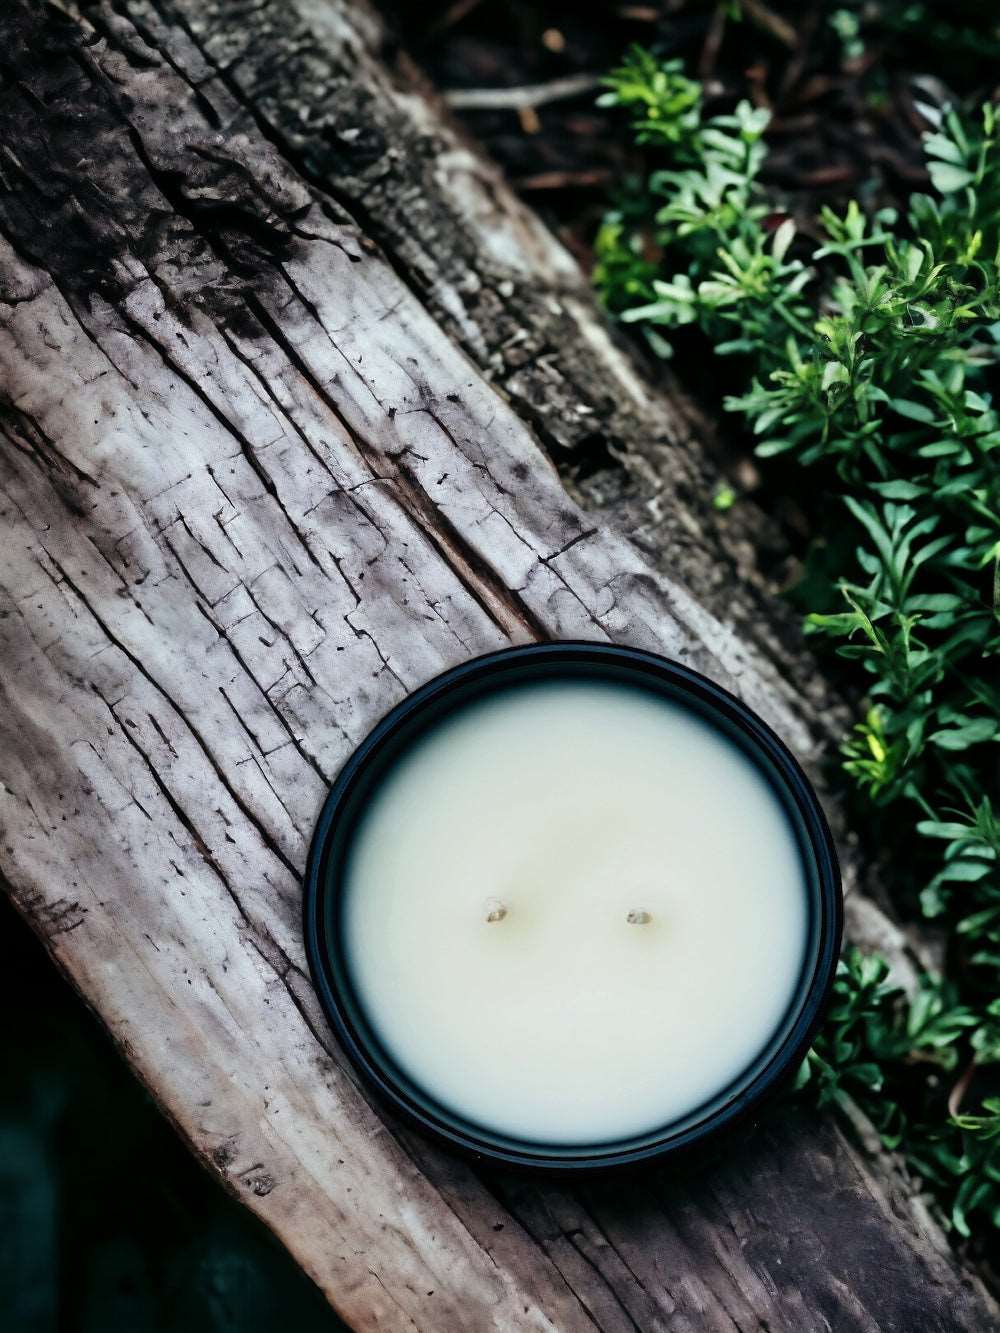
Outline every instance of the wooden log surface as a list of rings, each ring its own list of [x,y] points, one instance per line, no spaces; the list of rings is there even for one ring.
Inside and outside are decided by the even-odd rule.
[[[356,0],[304,0],[243,10],[234,26],[231,0],[204,0],[189,16],[201,47],[230,88],[300,174],[338,201],[379,245],[399,277],[446,332],[514,406],[577,496],[632,536],[651,563],[683,581],[696,598],[767,655],[782,656],[782,669],[810,710],[814,726],[842,734],[844,720],[811,654],[804,653],[797,620],[773,593],[788,555],[778,526],[748,497],[723,516],[711,503],[720,478],[717,458],[703,438],[711,432],[674,382],[670,395],[652,389],[599,313],[587,280],[572,256],[509,189],[498,169],[448,120],[427,84],[374,12]]]
[[[273,1230],[353,1327],[434,1330],[981,1330],[997,1326],[997,1309],[897,1179],[856,1153],[833,1123],[790,1109],[708,1172],[682,1182],[664,1171],[573,1189],[473,1170],[407,1133],[369,1107],[324,1025],[303,967],[298,880],[312,823],[329,780],[371,723],[415,684],[480,650],[539,637],[595,637],[650,647],[690,663],[741,694],[807,759],[816,746],[809,712],[776,665],[614,530],[596,523],[569,499],[516,401],[498,393],[336,193],[300,171],[238,79],[242,42],[262,14],[280,28],[291,5],[122,0],[66,9],[16,0],[3,13],[0,186],[0,475],[6,558],[0,575],[2,840],[0,865],[13,896],[193,1149]],[[338,10],[302,0],[294,17],[321,26]]]

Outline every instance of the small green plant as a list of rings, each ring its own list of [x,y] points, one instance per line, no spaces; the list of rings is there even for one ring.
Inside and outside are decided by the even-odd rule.
[[[661,64],[640,48],[633,48],[622,66],[605,79],[610,89],[599,99],[600,105],[627,107],[637,141],[663,151],[669,165],[653,171],[648,180],[628,193],[621,208],[607,216],[597,236],[595,280],[607,305],[630,322],[641,322],[647,334],[655,324],[677,325],[695,322],[700,313],[695,288],[704,281],[740,282],[736,273],[716,273],[720,241],[728,238],[730,250],[745,251],[742,268],[753,267],[747,248],[757,248],[766,205],[751,201],[751,191],[765,154],[761,140],[769,116],[741,102],[733,114],[704,120],[700,85],[683,75],[679,60]],[[686,268],[673,282],[660,278],[660,264],[649,258],[651,247],[658,251],[680,242]],[[668,354],[669,346],[653,333],[652,342],[657,351]],[[743,279],[760,287],[761,276]]]
[[[1000,1011],[989,1000],[1000,991],[1000,818],[993,798],[1000,753],[1000,420],[991,392],[1000,356],[1000,131],[992,105],[968,123],[953,110],[924,107],[928,172],[934,193],[913,195],[903,218],[888,208],[869,216],[854,202],[841,214],[821,209],[822,244],[808,243],[759,186],[768,114],[743,101],[730,115],[706,117],[697,85],[678,66],[635,51],[609,79],[604,104],[626,107],[655,160],[647,180],[605,224],[597,239],[597,284],[609,308],[645,334],[654,350],[668,356],[673,338],[707,337],[716,355],[731,357],[735,391],[724,403],[756,436],[756,452],[819,470],[819,490],[842,497],[815,515],[826,556],[809,574],[807,632],[831,640],[865,694],[864,713],[843,744],[843,767],[898,850],[899,891],[950,928],[963,991],[928,979],[910,1007],[885,986],[884,964],[851,956],[841,971],[834,1013],[807,1066],[810,1084],[824,1104],[852,1097],[940,1192],[956,1228],[965,1235],[970,1218],[1000,1220],[1000,1101],[987,1097],[976,1112],[949,1118],[931,1084],[961,1060],[975,1070],[1000,1058]],[[663,80],[641,89],[651,69]]]
[[[993,1003],[985,1015],[958,1001],[955,987],[939,978],[924,975],[912,999],[890,981],[885,960],[849,949],[840,963],[827,1022],[798,1074],[797,1087],[809,1091],[818,1106],[859,1107],[878,1131],[886,1148],[902,1150],[913,1169],[934,1188],[945,1215],[960,1235],[967,1237],[981,1220],[1000,1226],[1000,1098],[985,1098],[978,1114],[949,1113],[948,1104],[967,1077],[972,1061],[988,1062],[1000,1059],[1000,1001]],[[957,1081],[952,1076],[961,1058],[968,1063]]]

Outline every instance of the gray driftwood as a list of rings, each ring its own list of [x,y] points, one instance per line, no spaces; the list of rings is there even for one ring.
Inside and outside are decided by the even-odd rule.
[[[375,1112],[355,1085],[319,1014],[301,956],[298,879],[312,822],[330,778],[373,721],[415,684],[473,653],[506,643],[553,636],[605,638],[656,648],[704,670],[758,707],[806,758],[815,753],[814,718],[778,668],[688,589],[570,501],[532,431],[538,427],[508,376],[501,396],[470,360],[438,305],[381,252],[363,199],[346,199],[333,166],[309,165],[267,109],[266,87],[296,51],[299,122],[319,107],[318,141],[352,143],[353,122],[322,121],[335,25],[367,22],[331,5],[120,0],[66,9],[15,0],[1,13],[0,162],[0,480],[5,560],[0,574],[2,871],[17,902],[197,1155],[273,1230],[355,1329],[429,1330],[918,1331],[994,1328],[997,1309],[885,1164],[861,1159],[833,1123],[785,1109],[739,1151],[687,1182],[660,1172],[574,1191],[481,1172],[440,1153]],[[381,84],[359,54],[357,96],[382,97]],[[370,147],[393,170],[391,141]]]
[[[780,653],[802,699],[811,701],[815,723],[836,732],[841,725],[821,676],[802,650],[798,625],[783,611],[759,565],[761,554],[781,570],[783,540],[764,514],[747,499],[723,517],[711,506],[719,474],[697,415],[679,391],[667,397],[651,390],[597,314],[589,284],[571,255],[507,187],[498,171],[439,110],[428,87],[373,12],[355,0],[308,0],[255,7],[231,24],[231,4],[208,0],[191,10],[190,22],[203,50],[297,171],[349,210],[436,321],[511,402],[577,495],[632,535],[652,563],[681,578],[700,601],[767,653]]]

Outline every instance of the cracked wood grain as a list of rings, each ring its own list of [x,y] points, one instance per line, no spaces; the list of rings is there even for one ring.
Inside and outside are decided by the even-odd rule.
[[[861,1159],[832,1124],[785,1109],[752,1140],[695,1179],[659,1173],[572,1190],[478,1171],[441,1153],[371,1109],[326,1028],[306,975],[300,932],[298,874],[325,787],[371,724],[415,685],[473,653],[542,636],[600,638],[646,646],[686,661],[742,695],[808,759],[817,745],[809,709],[767,658],[620,535],[582,512],[568,497],[515,402],[490,386],[423,295],[405,282],[343,200],[298,169],[235,83],[247,10],[235,4],[201,9],[168,0],[105,0],[68,9],[16,1],[0,17],[4,56],[0,104],[0,495],[6,556],[0,575],[2,845],[0,867],[14,897],[196,1153],[266,1222],[356,1329],[485,1330],[981,1330],[996,1325],[996,1309],[886,1165]],[[263,3],[249,12],[281,26],[283,7]]]
[[[264,136],[316,187],[360,222],[368,245],[374,237],[397,276],[508,399],[592,510],[634,537],[649,564],[685,585],[698,601],[777,667],[812,727],[836,744],[850,718],[802,640],[796,617],[775,589],[787,552],[766,517],[747,499],[722,518],[710,502],[719,476],[692,422],[692,411],[674,384],[670,398],[650,391],[611,335],[575,262],[507,187],[498,172],[443,116],[430,91],[371,11],[357,0],[306,0],[241,8],[235,24],[230,0],[197,0],[170,11],[206,63]],[[885,903],[883,886],[833,805],[848,880],[859,877]],[[885,933],[854,913],[857,936],[885,948]],[[897,936],[887,951],[905,977],[907,949]],[[163,51],[169,44],[133,13],[132,22]],[[215,124],[216,110],[206,102],[205,112]],[[780,572],[766,577],[763,564]]]
[[[780,656],[801,697],[810,699],[814,723],[837,731],[841,718],[822,676],[803,647],[795,618],[774,594],[782,575],[767,575],[764,566],[782,567],[788,554],[775,524],[748,498],[722,518],[711,503],[719,477],[704,425],[674,382],[669,396],[651,390],[598,312],[593,294],[575,261],[448,118],[432,91],[372,11],[357,0],[292,0],[289,4],[256,6],[233,25],[231,0],[192,0],[174,8],[213,69],[303,175],[345,206],[379,244],[395,271],[535,432],[578,495],[633,535],[651,564],[680,577],[702,602],[768,655]]]

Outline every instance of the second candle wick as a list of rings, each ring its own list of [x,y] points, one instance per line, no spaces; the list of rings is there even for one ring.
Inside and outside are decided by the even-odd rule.
[[[489,899],[486,905],[488,909],[486,919],[488,923],[498,922],[504,919],[508,913],[507,907],[498,899]]]
[[[627,922],[630,924],[648,924],[652,919],[650,913],[643,910],[631,910],[627,915]]]

